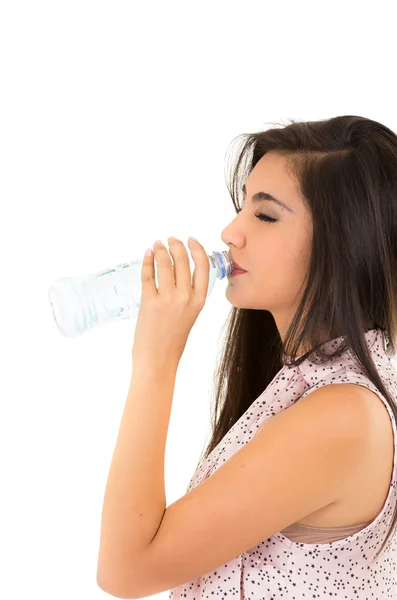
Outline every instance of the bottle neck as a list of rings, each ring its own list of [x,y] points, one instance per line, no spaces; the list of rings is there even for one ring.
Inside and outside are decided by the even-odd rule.
[[[233,271],[233,265],[229,251],[214,251],[209,257],[210,262],[217,271],[217,276],[220,280],[230,275]]]

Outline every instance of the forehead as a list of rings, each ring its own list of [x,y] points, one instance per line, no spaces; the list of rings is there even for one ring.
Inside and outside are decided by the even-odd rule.
[[[300,192],[299,185],[291,175],[287,167],[287,158],[280,155],[274,152],[270,152],[263,156],[258,162],[248,176],[246,182],[246,186],[247,196],[250,197],[258,191],[263,191],[272,195],[279,199],[292,209],[296,216],[300,215],[311,222],[311,213],[308,203]]]
[[[287,167],[287,158],[274,153],[268,153],[260,159],[248,176],[246,184],[249,192],[254,193],[255,191],[262,190],[270,193],[283,200],[293,208],[295,203],[299,203],[299,198],[296,188],[296,184],[289,173]]]

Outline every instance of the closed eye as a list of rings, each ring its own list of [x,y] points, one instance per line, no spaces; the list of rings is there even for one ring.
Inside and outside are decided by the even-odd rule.
[[[272,218],[267,215],[263,213],[261,213],[255,214],[254,212],[256,218],[257,217],[260,220],[265,222],[272,223],[277,222],[277,219]],[[236,213],[239,214],[242,210],[243,209],[240,208],[236,209]]]
[[[268,222],[269,223],[273,223],[277,221],[277,219],[274,219],[268,216],[263,213],[258,213],[260,214],[255,214],[255,215],[259,220]]]

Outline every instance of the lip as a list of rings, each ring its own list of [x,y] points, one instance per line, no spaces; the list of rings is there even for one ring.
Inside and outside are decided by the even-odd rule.
[[[242,270],[238,270],[236,269],[228,276],[231,278],[233,278],[240,275],[248,273],[247,272]]]
[[[232,260],[234,270],[236,271],[247,272],[246,270],[241,267],[236,263],[233,261]]]

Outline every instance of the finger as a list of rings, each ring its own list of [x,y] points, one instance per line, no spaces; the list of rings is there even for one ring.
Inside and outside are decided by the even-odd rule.
[[[158,290],[158,294],[169,292],[176,287],[175,286],[174,271],[173,271],[171,258],[167,249],[163,243],[159,239],[153,244],[154,252],[154,258],[157,264]]]
[[[170,252],[174,262],[174,266],[175,286],[181,290],[186,290],[192,293],[192,276],[190,266],[190,259],[185,246],[182,241],[170,236],[167,241],[168,241]]]
[[[157,295],[157,291],[155,279],[154,258],[154,254],[152,249],[148,248],[145,254],[144,258],[142,262],[141,276],[142,290],[142,297],[151,297]]]
[[[195,263],[195,268],[193,276],[193,288],[198,301],[204,304],[206,300],[208,290],[210,266],[209,258],[203,246],[196,240],[192,238],[189,238],[188,243],[192,253],[192,257]]]

